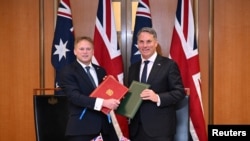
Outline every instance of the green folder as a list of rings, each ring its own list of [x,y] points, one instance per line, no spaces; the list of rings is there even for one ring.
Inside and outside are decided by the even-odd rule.
[[[137,81],[133,81],[130,86],[128,91],[124,98],[122,99],[120,104],[116,111],[116,113],[122,115],[131,119],[134,117],[140,106],[142,102],[142,100],[140,96],[140,93],[145,89],[149,88],[150,86],[149,84],[141,83]]]

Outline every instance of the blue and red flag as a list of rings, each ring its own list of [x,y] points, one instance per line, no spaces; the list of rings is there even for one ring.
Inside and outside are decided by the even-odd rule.
[[[120,47],[119,49],[117,34],[115,23],[114,15],[112,5],[112,0],[99,0],[95,27],[94,34],[94,56],[92,60],[94,63],[98,64],[104,68],[107,72],[108,75],[113,75],[119,82],[123,84],[124,79],[123,66],[123,62]],[[125,137],[128,137],[128,122],[127,118],[117,114],[116,117],[118,122]]]
[[[57,85],[60,80],[58,75],[59,75],[61,68],[75,60],[75,56],[73,51],[74,47],[74,34],[71,10],[69,0],[61,0],[58,9],[55,29],[51,55],[51,62],[56,71],[55,82],[55,87],[61,87]]]
[[[140,29],[144,27],[152,27],[151,13],[150,11],[149,0],[139,0],[138,6],[137,7],[135,23],[133,37],[133,39],[131,53],[130,63],[132,64],[141,60],[141,55],[138,49],[137,42],[137,34]]]
[[[189,101],[190,105],[189,104],[190,110],[190,134],[193,141],[207,141],[206,127],[205,122],[202,102],[201,93],[201,85],[199,59],[198,49],[195,36],[195,32],[193,14],[190,0],[178,0],[178,2],[175,21],[175,25],[172,37],[172,41],[170,49],[170,58],[176,61],[180,69],[181,74],[184,86],[185,87],[190,89],[190,97]]]

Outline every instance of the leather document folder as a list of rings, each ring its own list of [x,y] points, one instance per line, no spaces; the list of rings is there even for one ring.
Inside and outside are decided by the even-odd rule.
[[[116,111],[114,111],[118,114],[122,115],[131,119],[134,117],[140,106],[142,102],[142,100],[140,96],[140,93],[145,89],[149,88],[150,86],[149,84],[141,83],[137,81],[133,81],[130,86],[127,94],[125,95],[124,99],[122,99],[120,104]]]
[[[108,75],[102,83],[91,93],[90,97],[96,97],[105,99],[109,99],[113,98],[119,100],[121,100],[128,91],[128,88],[115,79],[113,76],[109,75]],[[111,111],[111,109],[104,107],[100,110],[104,113],[107,114]]]

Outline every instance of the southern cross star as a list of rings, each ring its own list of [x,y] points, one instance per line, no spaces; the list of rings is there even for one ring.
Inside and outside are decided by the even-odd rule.
[[[62,58],[63,57],[67,58],[66,57],[66,52],[70,51],[70,50],[66,48],[68,42],[67,40],[64,44],[61,38],[60,41],[59,45],[55,45],[56,50],[53,54],[53,55],[57,55],[58,53],[59,58],[59,62]]]

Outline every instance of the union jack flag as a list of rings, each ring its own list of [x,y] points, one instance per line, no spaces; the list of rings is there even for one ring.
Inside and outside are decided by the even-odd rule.
[[[135,23],[133,38],[132,45],[131,54],[130,63],[132,64],[141,60],[141,55],[138,49],[137,42],[137,34],[140,29],[144,27],[152,27],[151,13],[150,12],[149,0],[139,0],[138,6],[137,7]]]
[[[124,75],[123,72],[123,62],[120,48],[119,48],[115,23],[113,10],[111,0],[99,0],[95,27],[94,36],[94,48],[95,50],[94,55],[93,62],[100,65],[100,66],[104,67],[107,72],[107,74],[112,75],[121,83],[123,84]],[[116,116],[119,124],[124,135],[128,137],[128,121],[126,117],[117,114]]]
[[[75,60],[75,56],[73,52],[74,46],[74,36],[72,18],[70,4],[69,0],[61,0],[58,8],[56,24],[54,35],[53,43],[52,47],[51,58],[51,62],[56,71],[55,83],[55,87],[59,87],[58,84],[58,83],[60,80],[58,75],[60,72],[61,68],[67,64],[68,64]]]
[[[193,141],[207,141],[206,129],[204,117],[203,108],[201,97],[201,83],[200,74],[199,59],[198,50],[195,37],[195,33],[193,15],[191,4],[190,0],[178,0],[175,23],[170,50],[170,57],[178,63],[181,73],[184,85],[185,88],[190,88],[190,133]]]

